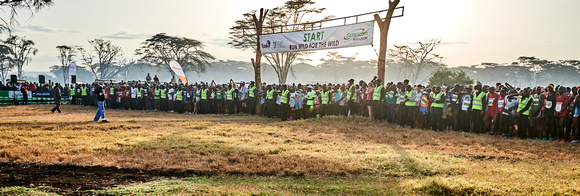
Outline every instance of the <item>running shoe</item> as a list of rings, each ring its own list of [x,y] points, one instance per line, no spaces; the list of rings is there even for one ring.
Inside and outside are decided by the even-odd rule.
[[[560,139],[562,140],[558,140],[559,143],[565,143],[564,139]]]
[[[580,143],[580,140],[572,140],[571,144],[572,143]]]
[[[548,140],[548,138],[543,138],[542,141],[544,141]]]

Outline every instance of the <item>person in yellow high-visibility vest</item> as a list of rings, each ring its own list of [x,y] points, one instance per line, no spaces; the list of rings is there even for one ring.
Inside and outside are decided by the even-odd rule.
[[[316,93],[311,85],[307,87],[306,100],[306,106],[303,108],[306,108],[306,110],[305,114],[306,118],[313,118],[314,116],[314,105],[315,101],[314,100],[316,97]]]
[[[518,132],[518,136],[521,140],[522,139],[526,138],[527,130],[528,132],[529,122],[529,118],[531,106],[533,105],[533,100],[530,96],[530,92],[528,88],[525,88],[522,92],[518,100],[518,104],[516,108],[516,112],[515,114],[517,121]]]
[[[377,79],[373,82],[375,82],[375,87],[373,93],[372,110],[372,114],[375,120],[382,120],[383,118],[383,111],[382,111],[384,99],[385,99],[385,89],[382,83],[381,79]]]
[[[179,114],[183,113],[183,88],[180,86],[179,88],[178,86],[174,94],[175,98],[174,105],[175,103],[175,112],[179,113]]]
[[[251,115],[255,115],[256,113],[256,108],[257,102],[259,99],[259,95],[257,87],[255,86],[255,82],[251,80],[248,93],[248,98],[247,102],[249,110]]]
[[[320,107],[320,113],[319,111],[320,116],[324,116],[330,114],[331,98],[332,94],[331,95],[330,90],[326,85],[323,85],[322,90],[320,93],[320,102],[321,100]]]
[[[354,102],[356,100],[357,92],[356,86],[354,83],[354,79],[349,79],[348,82],[347,87],[348,89],[346,98],[347,102],[347,106],[348,108],[346,112],[345,113],[346,116],[349,116],[355,114],[357,110],[358,106],[358,104]]]
[[[433,96],[430,101],[431,103],[431,110],[430,114],[431,114],[430,118],[431,122],[431,129],[437,131],[443,131],[443,110],[445,102],[445,97],[446,97],[445,93],[441,91],[441,87],[437,86],[434,86],[434,91]]]
[[[276,95],[275,90],[273,85],[268,85],[266,93],[266,109],[267,117],[271,118],[275,115],[275,111],[274,106],[276,101],[275,97]]]
[[[481,133],[482,131],[484,113],[485,113],[487,106],[487,98],[486,93],[483,89],[482,91],[482,86],[479,84],[474,87],[475,92],[473,95],[473,99],[472,106],[471,110],[472,118],[471,118],[473,129],[472,131],[476,133]]]
[[[89,94],[87,86],[84,84],[83,83],[80,89],[81,89],[81,95],[83,103],[84,106],[88,106],[89,102],[88,97],[88,92]]]
[[[289,105],[290,96],[290,92],[287,88],[287,85],[283,85],[281,89],[281,106],[280,104],[281,110],[281,121],[286,121],[288,118],[290,110]]]
[[[416,90],[415,91],[411,85],[407,85],[405,93],[405,100],[404,104],[405,108],[403,118],[404,123],[405,121],[405,125],[409,126],[412,128],[416,127],[415,126],[416,113],[418,113],[418,105],[417,98],[419,95],[419,99],[421,95]]]

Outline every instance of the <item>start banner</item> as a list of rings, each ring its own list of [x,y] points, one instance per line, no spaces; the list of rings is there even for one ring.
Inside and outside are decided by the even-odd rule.
[[[374,20],[368,22],[360,23],[334,27],[324,28],[314,30],[293,32],[261,35],[260,40],[261,53],[264,54],[305,51],[351,47],[367,45],[371,45],[373,41]]]

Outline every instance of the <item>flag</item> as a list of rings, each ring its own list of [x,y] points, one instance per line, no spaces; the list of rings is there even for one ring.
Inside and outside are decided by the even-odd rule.
[[[77,67],[76,63],[74,62],[72,62],[69,67],[69,77],[68,75],[69,79],[69,83],[71,83],[72,77],[72,75],[76,75]]]
[[[175,61],[172,61],[171,60],[170,65],[171,68],[180,79],[182,82],[183,83],[187,83],[187,79],[182,68],[179,63]]]

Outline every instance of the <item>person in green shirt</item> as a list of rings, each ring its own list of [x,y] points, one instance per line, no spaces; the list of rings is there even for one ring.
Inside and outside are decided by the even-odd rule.
[[[397,99],[396,93],[397,87],[391,83],[390,86],[389,84],[385,93],[385,100],[383,103],[386,107],[384,111],[386,120],[390,123],[394,123],[395,111]]]

